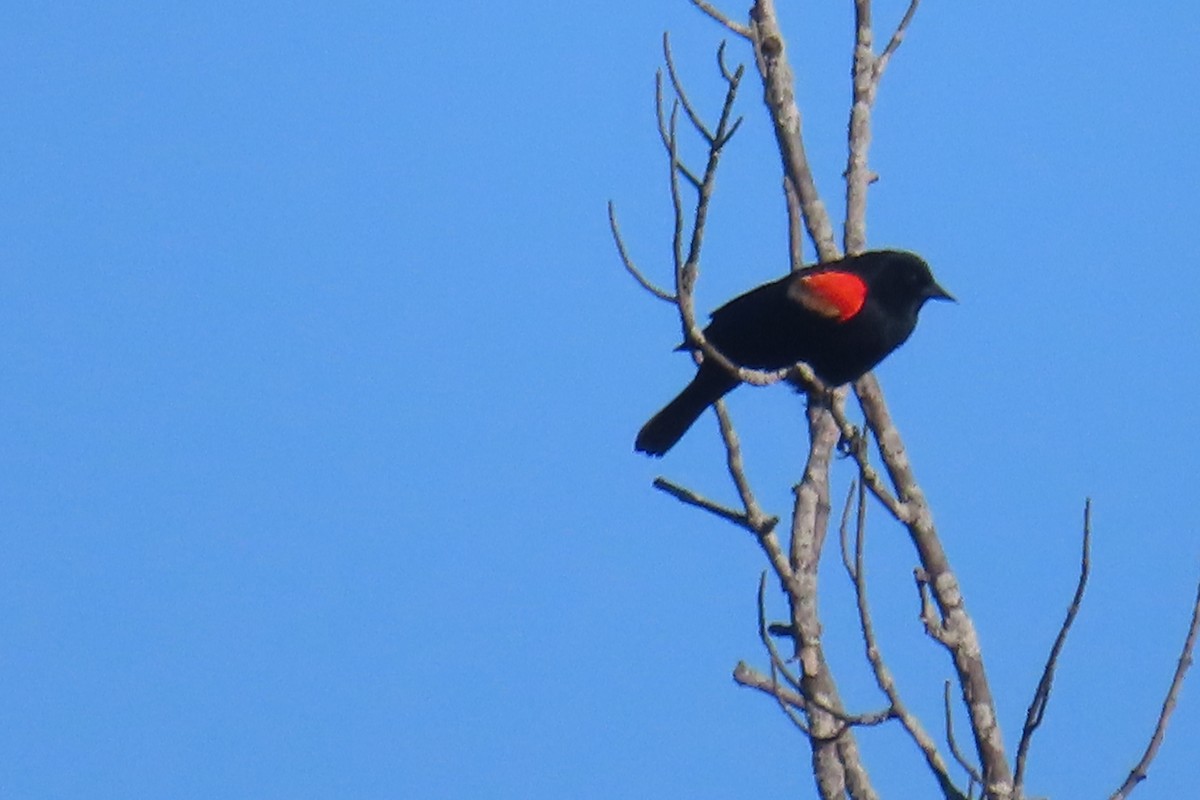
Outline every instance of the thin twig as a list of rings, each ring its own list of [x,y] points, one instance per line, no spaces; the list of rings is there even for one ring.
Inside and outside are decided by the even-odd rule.
[[[746,518],[777,576],[785,586],[793,579],[791,566],[775,532],[779,517],[765,515],[755,497],[746,474],[739,441],[724,401],[718,400],[714,405],[726,453],[726,462],[728,470],[742,501]]]
[[[807,713],[808,703],[800,678],[792,674],[771,639],[766,621],[765,600],[766,572],[761,572],[757,595],[757,617],[760,640],[768,651],[771,668],[771,692],[782,710],[796,726],[811,739],[813,735],[810,727],[792,710],[792,706],[799,708]],[[791,688],[780,687],[778,683],[779,674],[783,676]],[[779,689],[784,689],[787,695],[781,696]]]
[[[744,70],[744,65],[739,65],[736,76],[729,68],[725,61],[726,41],[723,40],[718,47],[717,56],[718,66],[724,79],[729,83],[740,81],[741,74]]]
[[[653,483],[654,487],[684,503],[704,510],[750,531],[755,532],[746,514],[708,499],[689,489],[660,476],[655,479]]]
[[[1070,605],[1052,647],[1025,719],[1022,735],[1018,746],[1014,779],[1014,795],[1021,797],[1028,753],[1034,731],[1041,725],[1051,694],[1056,667],[1068,634],[1081,606],[1090,571],[1091,519],[1091,502],[1089,497],[1085,502],[1083,526],[1083,539],[1079,579]]]
[[[943,794],[949,800],[965,800],[963,793],[955,785],[934,740],[925,730],[919,719],[904,704],[895,681],[886,664],[876,638],[868,601],[865,559],[866,513],[866,488],[859,482],[857,489],[857,511],[854,559],[852,571],[858,614],[867,658],[879,689],[889,699],[890,716],[899,719],[909,736],[921,751]]]
[[[967,773],[971,781],[981,786],[985,785],[979,772],[962,753],[958,747],[953,728],[953,718],[951,700],[951,686],[950,681],[944,681],[944,706],[947,741],[953,757],[956,761]]]
[[[712,133],[706,127],[688,98],[676,71],[670,44],[669,33],[664,31],[662,39],[664,58],[673,89],[690,121],[697,130],[710,146],[716,145],[717,141]]]
[[[701,242],[708,209],[708,205],[715,179],[716,171],[722,151],[739,125],[739,120],[730,125],[730,119],[744,69],[739,66],[728,84],[725,98],[715,132],[710,140],[709,152],[701,189],[701,195],[697,202],[692,237],[688,254],[689,262],[693,264],[698,262]]]
[[[776,647],[769,631],[769,627],[766,620],[765,595],[767,573],[763,571],[760,575],[760,579],[757,592],[757,612],[758,632],[761,642],[768,653],[773,669],[777,669],[784,677],[790,686],[803,696],[804,690],[799,677],[792,674],[790,669]]]
[[[791,672],[771,638],[766,620],[765,602],[766,572],[762,572],[760,579],[757,597],[759,636],[770,657],[773,671],[777,670],[794,690],[800,693],[804,703],[803,708],[814,707],[826,712],[835,718],[845,726],[873,726],[878,725],[892,718],[893,710],[889,707],[878,711],[859,714],[848,714],[844,710],[824,704],[819,698],[807,696],[800,678]],[[837,738],[835,734],[828,738]]]
[[[1198,586],[1197,596],[1193,607],[1191,621],[1172,681],[1166,696],[1152,736],[1148,746],[1140,761],[1132,770],[1122,786],[1111,796],[1109,800],[1123,800],[1142,781],[1147,777],[1148,770],[1162,743],[1170,716],[1174,710],[1186,674],[1193,662],[1193,654],[1200,626],[1200,586]]]
[[[917,10],[920,0],[911,0],[907,10],[900,23],[882,52],[876,60],[874,70],[874,81],[878,83],[887,63],[903,41],[906,32]]]
[[[733,673],[734,680],[740,685],[758,690],[771,696],[778,702],[794,725],[807,737],[811,737],[811,732],[808,727],[794,712],[792,708],[805,709],[804,699],[798,694],[784,686],[779,685],[778,681],[773,677],[769,678],[763,675],[743,662],[739,662],[735,667]]]
[[[804,267],[803,258],[803,244],[804,234],[803,213],[799,197],[789,176],[785,174],[783,178],[783,183],[788,222],[788,235],[790,266],[792,272],[798,271]]]
[[[852,584],[856,585],[856,571],[855,566],[851,559],[849,545],[849,521],[854,499],[858,485],[855,481],[851,481],[844,506],[839,529],[839,540],[843,566]]]
[[[618,252],[626,269],[635,280],[649,293],[662,300],[672,303],[676,303],[676,297],[648,280],[635,264],[629,255],[618,226],[613,202],[609,200],[608,205],[608,213],[610,226]]]
[[[657,70],[655,82],[655,99],[657,128],[662,142],[669,155],[673,151],[669,138],[663,106],[663,83],[661,70]],[[701,186],[701,180],[683,163],[677,162],[677,168],[694,188],[699,190]]]
[[[717,400],[714,406],[726,451],[726,463],[728,471],[746,510],[747,517],[753,520],[763,518],[763,513],[754,495],[745,471],[745,467],[741,452],[740,442],[737,436],[726,406],[722,400]]]
[[[689,270],[683,254],[683,236],[684,220],[682,200],[679,189],[677,122],[679,104],[677,100],[673,102],[668,127],[668,153],[670,165],[669,176],[669,184],[672,202],[673,216],[672,249],[675,278],[675,291],[681,310],[691,303],[691,282],[694,281],[695,265]],[[703,189],[701,191],[703,201]]]
[[[918,592],[921,606],[919,616],[929,636],[952,651],[956,643],[946,628],[944,619],[940,618],[929,585],[929,577],[923,568],[917,567],[913,573]]]
[[[703,0],[690,0],[693,5],[717,22],[725,27],[732,32],[747,39],[751,38],[751,33],[749,28],[743,24],[735,22],[731,19]]]

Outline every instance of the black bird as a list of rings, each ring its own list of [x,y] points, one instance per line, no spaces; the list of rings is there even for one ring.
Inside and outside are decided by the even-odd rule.
[[[714,311],[704,333],[706,340],[736,365],[765,370],[781,369],[802,361],[831,389],[861,377],[909,338],[917,323],[918,312],[928,299],[955,299],[935,281],[926,262],[911,252],[885,250],[868,252],[809,267],[740,295]],[[741,381],[712,360],[702,363],[693,381],[642,428],[636,439],[634,450],[661,457],[677,442],[707,407],[736,387]],[[696,349],[686,344],[677,349]]]

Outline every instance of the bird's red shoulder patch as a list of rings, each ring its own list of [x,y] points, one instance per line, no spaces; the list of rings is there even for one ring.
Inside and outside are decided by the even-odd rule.
[[[867,294],[867,286],[862,278],[850,272],[830,270],[803,276],[793,282],[788,291],[789,298],[815,313],[842,322],[848,321],[860,311],[865,302]]]

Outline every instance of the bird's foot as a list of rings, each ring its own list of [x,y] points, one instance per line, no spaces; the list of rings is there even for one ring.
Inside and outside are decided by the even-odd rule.
[[[861,453],[866,446],[866,438],[858,427],[854,426],[850,426],[850,431],[843,431],[837,444],[837,450],[840,456],[845,457],[851,457],[856,456]]]

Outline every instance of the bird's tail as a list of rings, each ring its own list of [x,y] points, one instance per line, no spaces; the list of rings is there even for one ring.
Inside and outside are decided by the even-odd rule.
[[[637,435],[634,450],[654,456],[661,456],[674,446],[705,409],[738,385],[739,381],[718,365],[706,368],[702,365],[696,376],[682,392],[647,422]]]

